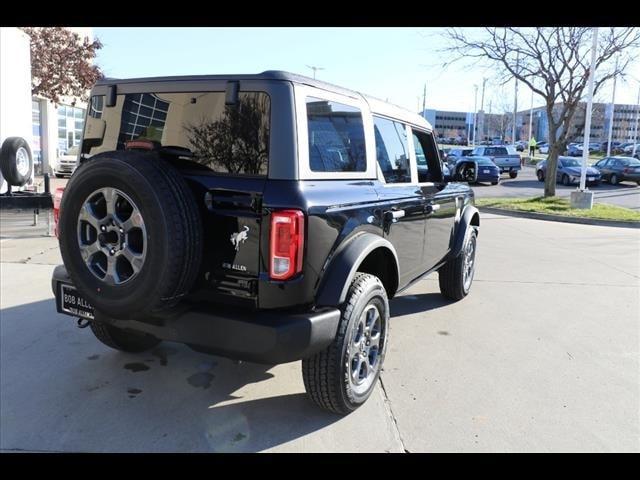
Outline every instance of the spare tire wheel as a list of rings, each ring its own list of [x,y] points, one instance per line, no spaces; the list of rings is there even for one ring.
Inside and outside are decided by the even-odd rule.
[[[33,157],[28,143],[23,137],[8,137],[2,144],[0,151],[0,170],[3,176],[9,185],[21,187],[27,183],[32,176],[33,166]]]
[[[199,272],[202,255],[202,225],[198,208],[193,194],[178,171],[154,153],[124,152],[119,151],[99,154],[78,168],[68,183],[61,203],[59,226],[59,241],[62,258],[69,274],[79,292],[99,311],[116,318],[138,318],[170,308],[189,292]]]

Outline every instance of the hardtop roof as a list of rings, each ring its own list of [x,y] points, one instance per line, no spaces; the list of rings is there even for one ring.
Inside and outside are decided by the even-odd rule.
[[[363,93],[305,76],[289,72],[276,70],[269,70],[256,74],[228,74],[173,76],[133,78],[124,79],[116,78],[104,78],[97,81],[96,86],[106,86],[110,85],[143,83],[217,80],[228,81],[256,80],[287,81],[307,85],[332,92],[353,97],[360,97],[365,99],[374,113],[390,116],[432,131],[432,126],[420,115],[404,108]]]

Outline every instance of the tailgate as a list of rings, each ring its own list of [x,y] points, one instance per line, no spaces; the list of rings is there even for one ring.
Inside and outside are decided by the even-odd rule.
[[[520,155],[509,155],[507,156],[497,156],[493,158],[495,164],[500,167],[511,167],[520,166]]]

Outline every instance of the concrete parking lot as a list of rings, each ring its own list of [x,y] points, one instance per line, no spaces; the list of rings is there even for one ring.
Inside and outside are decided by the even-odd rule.
[[[472,186],[477,198],[501,197],[514,198],[529,198],[544,195],[544,184],[536,179],[535,167],[526,166],[519,173],[517,179],[510,179],[507,174],[502,175],[500,183],[495,186],[488,184],[480,184]],[[615,186],[607,183],[603,183],[590,189],[594,192],[594,202],[611,204],[633,209],[640,210],[640,187],[634,182],[625,181]],[[570,192],[576,189],[578,185],[566,186],[560,183],[556,184],[556,196],[569,198]]]
[[[49,275],[60,259],[56,239],[37,236],[24,237],[18,229],[0,239],[1,270],[0,311],[0,450],[5,451],[225,452],[250,451],[306,452],[571,451],[640,451],[640,230],[557,223],[483,214],[480,234],[475,283],[468,298],[453,304],[439,296],[437,274],[429,276],[391,302],[392,315],[390,347],[381,380],[369,402],[350,416],[340,417],[318,410],[305,396],[298,362],[276,366],[241,363],[194,352],[178,344],[165,343],[149,353],[134,355],[112,351],[94,339],[89,329],[77,329],[74,319],[55,313]]]

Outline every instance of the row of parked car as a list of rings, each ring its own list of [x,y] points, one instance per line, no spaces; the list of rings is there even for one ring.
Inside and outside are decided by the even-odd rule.
[[[632,181],[640,185],[640,160],[636,158],[627,156],[610,156],[602,159],[587,168],[586,177],[586,184],[592,186],[596,186],[602,181],[615,185],[623,181]],[[567,186],[575,183],[579,183],[581,174],[581,162],[574,158],[566,156],[562,156],[558,158],[558,167],[556,176],[556,180]],[[546,179],[547,165],[547,161],[543,160],[536,165],[536,174],[539,181],[542,182]]]

